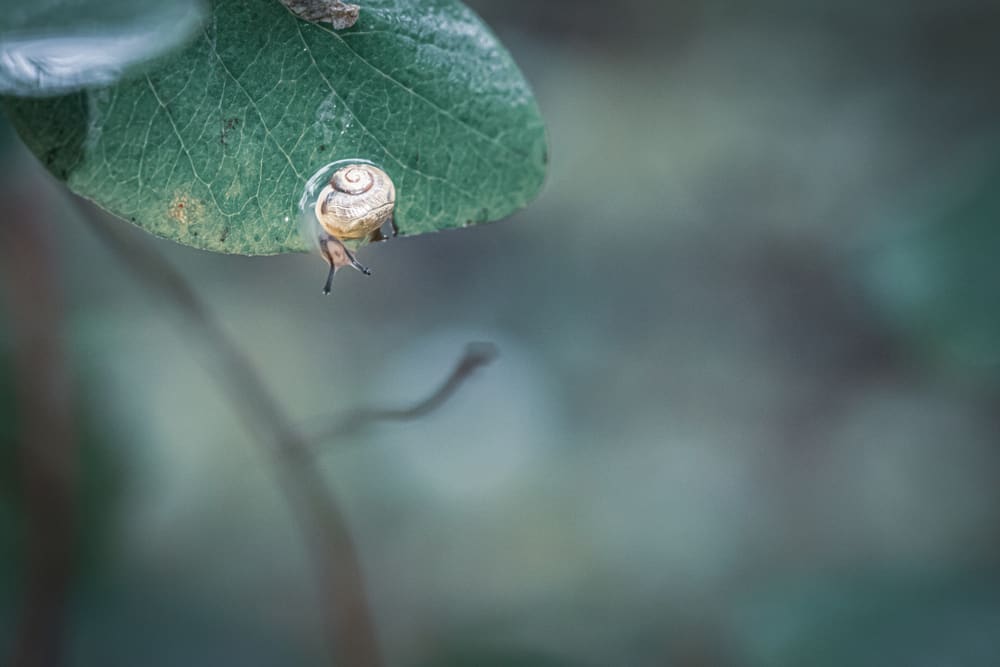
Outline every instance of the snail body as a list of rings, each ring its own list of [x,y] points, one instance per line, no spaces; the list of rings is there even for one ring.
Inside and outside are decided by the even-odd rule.
[[[331,267],[323,292],[329,293],[334,274],[343,266],[350,266],[369,276],[371,272],[360,264],[344,243],[346,241],[370,241],[382,239],[382,228],[387,221],[392,221],[396,196],[394,183],[386,172],[370,163],[359,162],[348,164],[337,169],[330,177],[327,183],[319,192],[312,211],[318,226],[315,232],[321,254]],[[396,227],[393,222],[393,236]]]

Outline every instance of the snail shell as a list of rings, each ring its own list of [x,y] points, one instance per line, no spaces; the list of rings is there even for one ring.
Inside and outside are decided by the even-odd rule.
[[[351,164],[336,171],[321,192],[315,206],[316,218],[327,234],[341,240],[363,239],[372,235],[392,216],[395,200],[395,187],[387,173],[373,165],[365,164]]]

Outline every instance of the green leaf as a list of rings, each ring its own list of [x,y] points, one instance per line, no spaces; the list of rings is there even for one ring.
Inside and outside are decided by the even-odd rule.
[[[141,78],[108,88],[51,100],[7,99],[4,107],[24,141],[48,167],[74,191],[159,236],[217,252],[268,254],[306,249],[295,218],[296,205],[311,174],[337,159],[367,159],[387,170],[397,187],[396,221],[401,234],[417,234],[499,219],[526,205],[541,189],[546,163],[545,131],[533,94],[507,52],[472,12],[455,0],[370,0],[363,3],[359,22],[343,33],[297,19],[276,0],[217,0],[203,33],[193,44]]]
[[[89,86],[110,85],[117,82],[127,70],[164,54],[188,40],[200,26],[205,14],[205,5],[201,0],[33,0],[0,0],[0,93],[29,96],[63,94]]]

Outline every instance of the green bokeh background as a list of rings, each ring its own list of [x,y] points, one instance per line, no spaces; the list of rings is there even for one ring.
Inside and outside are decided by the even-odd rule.
[[[723,2],[521,3],[480,0],[472,4],[500,34],[535,88],[551,134],[550,176],[541,199],[508,222],[379,244],[361,251],[376,276],[340,274],[333,296],[322,298],[323,262],[306,255],[251,259],[209,254],[149,239],[191,281],[293,414],[308,426],[359,404],[405,402],[433,389],[469,340],[493,340],[502,354],[441,411],[419,422],[376,427],[320,460],[358,539],[384,655],[391,665],[994,665],[1000,663],[1000,226],[1000,92],[995,85],[1000,11],[985,2],[761,2],[735,9]],[[201,343],[165,303],[136,281],[67,209],[50,222],[60,249],[85,443],[87,547],[72,603],[71,665],[323,664],[314,581],[296,527],[249,432],[202,361]],[[18,598],[15,475],[1,470],[0,656],[10,639]],[[3,380],[0,435],[10,449],[14,408]],[[35,164],[27,174],[55,198],[59,187]]]

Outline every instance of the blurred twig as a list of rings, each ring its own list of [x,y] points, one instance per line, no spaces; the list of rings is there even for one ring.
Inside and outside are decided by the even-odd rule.
[[[499,354],[495,344],[483,342],[469,344],[453,370],[437,390],[427,397],[407,408],[362,408],[346,415],[325,430],[321,431],[311,438],[314,443],[336,441],[357,433],[365,427],[374,423],[392,421],[410,421],[426,416],[444,405],[476,370],[493,362]]]
[[[63,644],[73,577],[76,527],[77,445],[74,430],[70,373],[63,337],[63,317],[56,249],[44,223],[46,198],[34,187],[14,178],[15,183],[0,190],[0,266],[13,336],[16,391],[18,447],[25,521],[23,532],[24,595],[11,662],[15,667],[46,667],[60,664],[63,659]],[[2,166],[9,170],[16,158],[9,158]]]
[[[222,370],[221,379],[248,424],[266,446],[276,445],[276,462],[280,481],[305,535],[320,578],[323,602],[327,609],[326,630],[334,664],[360,667],[380,664],[374,626],[365,593],[360,563],[346,520],[312,460],[307,442],[240,349],[221,327],[178,271],[147,245],[133,240],[124,226],[111,220],[84,202],[77,200],[84,219],[100,238],[138,278],[176,303],[203,337]]]

